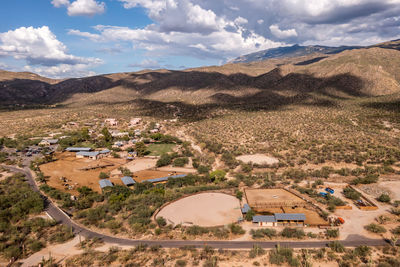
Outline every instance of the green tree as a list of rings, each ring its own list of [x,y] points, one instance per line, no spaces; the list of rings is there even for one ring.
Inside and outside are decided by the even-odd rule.
[[[111,134],[107,128],[108,127],[104,127],[101,132],[103,134],[104,138],[104,139],[107,143],[112,141],[113,139],[113,138]]]
[[[161,155],[161,156],[156,163],[156,166],[159,167],[166,166],[170,164],[171,164],[172,160],[172,158],[169,154],[165,153]]]
[[[101,179],[105,179],[109,178],[109,175],[107,173],[101,172],[100,171],[99,178]]]
[[[147,149],[147,146],[143,143],[145,142],[137,142],[135,145],[135,149],[137,153],[138,156],[141,157],[147,155],[149,153]]]
[[[210,173],[210,175],[211,180],[212,180],[216,183],[218,183],[224,180],[225,178],[226,172],[223,170],[216,170]]]
[[[387,194],[381,194],[377,199],[378,201],[386,203],[390,202],[391,200],[390,196]]]
[[[236,193],[236,197],[240,200],[242,200],[243,194],[243,192],[239,190],[237,190]]]

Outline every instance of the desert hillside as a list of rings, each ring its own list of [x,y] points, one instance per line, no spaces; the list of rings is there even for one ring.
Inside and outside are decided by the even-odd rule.
[[[230,64],[219,66],[197,68],[180,71],[160,70],[110,74],[77,79],[57,80],[48,79],[31,73],[0,72],[0,105],[31,104],[55,104],[60,103],[72,105],[107,103],[115,103],[143,99],[165,102],[180,102],[188,104],[227,103],[254,103],[275,104],[314,101],[315,95],[340,97],[357,96],[373,96],[386,95],[400,92],[400,75],[398,71],[400,67],[400,51],[391,48],[397,43],[393,42],[382,45],[390,48],[375,47],[349,50],[330,55],[318,53],[282,59],[272,59],[258,62]]]

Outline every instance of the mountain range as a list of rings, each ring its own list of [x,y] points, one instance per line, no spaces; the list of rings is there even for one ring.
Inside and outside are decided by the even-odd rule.
[[[224,104],[233,103],[241,104],[254,103],[269,105],[283,102],[288,103],[318,102],[314,95],[342,98],[357,96],[376,96],[400,93],[400,39],[368,47],[346,47],[332,48],[320,46],[307,47],[297,46],[272,49],[241,57],[245,62],[175,71],[167,70],[144,70],[139,72],[106,74],[90,77],[58,80],[46,78],[32,73],[0,71],[0,106],[31,105],[51,105],[55,104],[72,105],[108,104],[143,99],[164,102],[180,102],[195,105],[214,103]],[[268,59],[262,61],[258,60],[263,53],[268,55]],[[256,61],[248,62],[252,58]]]

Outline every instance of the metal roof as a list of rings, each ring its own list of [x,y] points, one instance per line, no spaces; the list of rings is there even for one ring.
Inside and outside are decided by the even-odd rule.
[[[99,179],[99,184],[101,188],[102,189],[106,187],[113,187],[113,184],[111,183],[112,182],[106,179],[101,179],[100,181]]]
[[[95,151],[97,152],[94,152],[80,151],[76,153],[76,155],[87,156],[87,157],[91,157],[99,155],[99,152]]]
[[[305,214],[301,213],[292,213],[294,214],[288,213],[275,213],[274,215],[277,221],[305,221],[306,219],[306,218]]]
[[[103,154],[110,153],[110,150],[108,149],[103,149],[105,150],[101,150],[99,153]]]
[[[91,151],[92,149],[93,148],[85,147],[69,147],[65,149],[67,150],[66,151],[74,152],[85,151]]]
[[[271,215],[265,216],[267,215],[256,215],[258,216],[253,216],[253,220],[252,218],[253,223],[266,222],[276,222],[275,216]]]
[[[246,205],[245,203],[242,209],[241,208],[242,213],[246,213],[251,210],[250,206],[246,203]]]
[[[121,179],[124,184],[128,186],[131,185],[135,184],[136,183],[134,179],[133,178],[129,176],[124,176],[126,177],[122,177]]]
[[[180,175],[176,175],[164,177],[151,179],[145,181],[147,181],[153,183],[159,182],[168,181],[168,179],[173,178],[171,179],[178,178],[182,178],[187,176],[186,174],[182,174]]]

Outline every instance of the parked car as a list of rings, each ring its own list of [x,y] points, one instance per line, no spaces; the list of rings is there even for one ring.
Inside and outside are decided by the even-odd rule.
[[[325,190],[326,191],[330,193],[330,194],[334,194],[334,190],[332,188],[328,187],[326,187]]]

